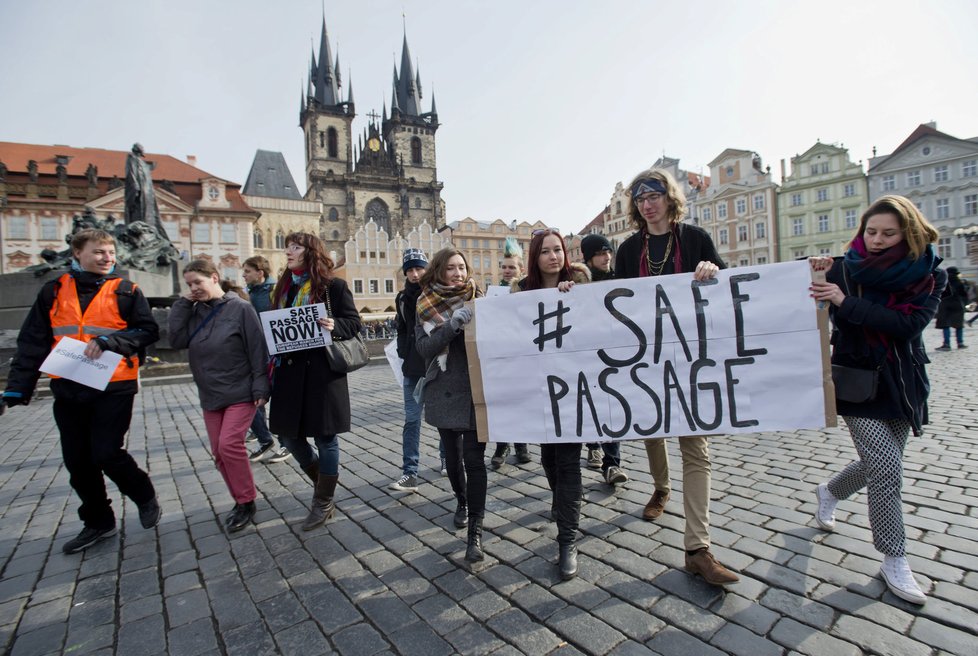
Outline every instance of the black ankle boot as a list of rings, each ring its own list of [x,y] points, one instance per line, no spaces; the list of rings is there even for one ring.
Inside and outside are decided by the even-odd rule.
[[[559,573],[562,580],[569,580],[575,578],[578,572],[577,557],[577,549],[575,545],[571,544],[561,544],[559,547]]]
[[[468,534],[468,541],[465,556],[465,560],[469,562],[476,562],[484,560],[484,555],[481,544],[482,528],[482,519],[474,519],[469,521]]]
[[[467,508],[467,504],[460,502],[457,506],[453,519],[454,526],[457,528],[464,528],[468,525]]]

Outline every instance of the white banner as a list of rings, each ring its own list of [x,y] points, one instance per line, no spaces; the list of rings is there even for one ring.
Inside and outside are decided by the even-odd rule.
[[[40,371],[49,375],[62,377],[99,390],[105,390],[115,369],[124,356],[114,352],[103,351],[101,356],[94,360],[84,356],[87,343],[68,337],[63,337],[40,366]]]
[[[695,283],[691,274],[577,285],[567,294],[550,289],[476,300],[475,329],[465,331],[479,425],[480,441],[517,440],[530,443],[589,442],[657,437],[819,428],[834,424],[834,402],[822,385],[830,376],[825,335],[808,289],[812,278],[807,261],[723,270],[714,281]]]
[[[325,304],[321,303],[267,311],[259,313],[270,355],[273,356],[295,351],[321,347],[332,343],[331,334],[318,324],[318,319],[327,317]]]
[[[402,371],[403,360],[397,355],[397,340],[395,336],[387,345],[384,350],[387,359],[396,380],[399,386],[403,387],[403,369]]]

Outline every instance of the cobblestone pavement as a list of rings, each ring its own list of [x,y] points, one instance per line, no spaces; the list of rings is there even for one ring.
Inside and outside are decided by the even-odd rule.
[[[120,534],[76,555],[62,555],[61,544],[81,530],[47,400],[12,410],[1,420],[3,440],[0,475],[0,645],[10,654],[98,653],[139,654],[440,654],[805,654],[813,656],[868,653],[895,655],[978,654],[978,460],[972,455],[976,438],[978,330],[971,331],[974,349],[933,354],[930,431],[907,447],[904,497],[911,564],[930,600],[920,609],[889,594],[877,574],[879,558],[872,546],[863,494],[839,505],[837,532],[824,534],[813,527],[813,487],[853,457],[851,442],[841,429],[714,438],[712,537],[718,559],[741,572],[742,581],[725,593],[683,572],[681,479],[662,519],[649,524],[638,517],[651,491],[641,442],[625,444],[623,452],[631,480],[617,491],[606,487],[595,472],[586,471],[579,578],[562,584],[555,575],[555,526],[548,523],[549,493],[538,462],[490,473],[485,568],[471,575],[461,558],[465,533],[450,530],[454,499],[438,470],[435,432],[423,431],[422,486],[417,494],[389,492],[385,486],[399,474],[401,397],[386,366],[372,366],[352,375],[354,430],[344,436],[338,516],[323,529],[305,533],[299,529],[312,490],[293,462],[253,466],[259,491],[257,526],[228,538],[219,519],[233,504],[211,460],[193,385],[181,384],[147,388],[140,394],[129,440],[131,453],[150,471],[165,512],[157,530],[142,530],[134,506],[110,487],[121,521]],[[938,346],[938,332],[928,330],[929,346]],[[672,447],[674,476],[679,472],[679,456]]]

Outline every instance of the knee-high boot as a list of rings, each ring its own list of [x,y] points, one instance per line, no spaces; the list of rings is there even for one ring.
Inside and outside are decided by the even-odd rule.
[[[555,502],[556,520],[558,532],[557,539],[559,550],[559,559],[558,563],[560,576],[564,581],[575,577],[578,569],[577,562],[577,549],[575,543],[580,519],[581,499],[581,490],[575,486],[573,490],[561,488],[555,491]]]
[[[335,506],[333,498],[338,480],[338,475],[326,475],[320,474],[315,485],[315,490],[309,513],[302,525],[302,529],[306,531],[312,530],[324,524],[335,513]]]
[[[482,561],[484,557],[481,543],[483,518],[469,517],[467,550],[466,548],[465,560],[469,562],[475,562]]]
[[[319,466],[318,461],[313,461],[310,465],[306,466],[301,466],[303,471],[315,486],[319,478]]]

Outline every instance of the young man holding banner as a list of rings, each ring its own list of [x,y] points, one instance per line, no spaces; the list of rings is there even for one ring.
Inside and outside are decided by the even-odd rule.
[[[692,272],[697,280],[711,279],[724,265],[709,235],[699,227],[680,223],[687,209],[683,192],[671,175],[664,170],[654,169],[640,172],[630,184],[628,214],[637,231],[619,246],[616,261],[616,278],[624,279]],[[714,585],[724,585],[738,582],[740,578],[717,561],[710,552],[709,519],[709,505],[711,482],[711,466],[707,436],[678,437],[683,463],[686,569]],[[654,493],[643,512],[643,518],[652,521],[661,515],[670,494],[670,477],[666,444],[663,439],[648,439],[646,443],[650,472],[654,482]]]
[[[27,405],[35,389],[42,363],[66,336],[85,343],[84,357],[96,362],[107,351],[124,356],[104,389],[95,389],[67,379],[52,377],[53,411],[59,431],[65,466],[69,473],[71,486],[82,501],[77,513],[85,526],[79,535],[62,546],[64,553],[76,553],[117,532],[115,517],[105,488],[104,473],[137,505],[141,525],[148,529],[157,525],[161,512],[151,480],[124,448],[124,439],[130,424],[134,397],[138,389],[139,351],[158,340],[159,330],[144,296],[135,285],[113,273],[116,265],[114,238],[106,231],[87,229],[74,234],[71,243],[74,258],[69,272],[44,284],[21,329],[6,388],[0,407],[0,415],[6,406]]]

